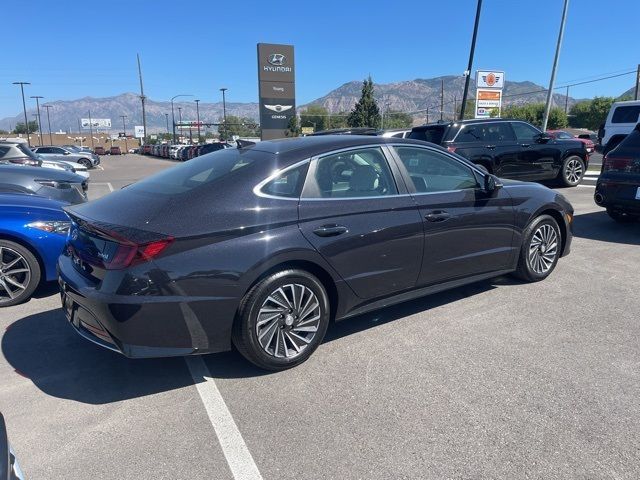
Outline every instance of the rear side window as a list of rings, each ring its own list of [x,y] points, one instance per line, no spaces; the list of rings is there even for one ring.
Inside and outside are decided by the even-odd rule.
[[[381,149],[377,148],[366,148],[328,155],[317,160],[315,172],[311,187],[305,194],[305,198],[338,198],[371,197],[394,195],[398,193],[393,177],[386,159]]]
[[[640,113],[640,105],[631,105],[629,106],[620,106],[615,109],[612,119],[612,123],[636,123],[639,121]]]
[[[0,158],[4,157],[9,151],[10,150],[9,147],[4,147],[0,146]]]
[[[412,130],[408,138],[420,140],[440,145],[443,139],[445,131],[445,126],[429,126],[429,127]]]
[[[464,125],[459,133],[454,140],[455,143],[464,143],[479,142],[496,144],[500,142],[513,141],[515,138],[512,130],[507,122],[484,122],[477,124]]]
[[[616,153],[628,153],[636,157],[640,151],[640,123],[630,134],[625,137],[617,148]]]
[[[236,176],[238,170],[244,169],[258,159],[264,159],[264,154],[250,150],[230,149],[225,149],[198,157],[190,161],[148,177],[127,187],[130,190],[161,195],[168,195],[184,193],[206,185],[211,185],[217,182],[230,181]]]
[[[300,194],[308,166],[308,163],[301,166],[287,171],[269,182],[261,189],[262,193],[273,196],[289,198],[298,198]]]

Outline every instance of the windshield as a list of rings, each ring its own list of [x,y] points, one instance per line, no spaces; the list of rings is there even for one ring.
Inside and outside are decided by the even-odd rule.
[[[161,195],[168,195],[184,193],[205,185],[210,185],[217,182],[230,180],[237,171],[254,162],[261,154],[250,150],[226,149],[204,155],[175,167],[165,170],[132,185],[128,189],[136,191]]]
[[[422,128],[418,130],[414,130],[409,134],[409,138],[421,140],[429,142],[436,144],[441,144],[445,130],[445,126],[429,126],[431,127]]]

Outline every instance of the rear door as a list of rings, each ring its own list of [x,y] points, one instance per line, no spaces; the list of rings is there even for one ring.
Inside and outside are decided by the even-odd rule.
[[[422,259],[424,238],[422,221],[415,203],[402,182],[397,183],[398,170],[396,165],[388,161],[385,147],[369,146],[347,149],[312,159],[299,205],[299,226],[305,237],[349,285],[360,298],[366,299],[383,296],[414,287],[417,280]]]
[[[439,150],[419,146],[397,145],[393,147],[418,207],[424,224],[425,236],[424,254],[418,284],[424,286],[506,269],[511,263],[516,250],[514,246],[514,214],[511,197],[502,188],[489,195],[479,187],[483,176],[455,157]]]

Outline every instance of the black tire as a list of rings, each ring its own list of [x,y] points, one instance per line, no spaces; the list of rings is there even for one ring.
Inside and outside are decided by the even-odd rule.
[[[558,180],[561,185],[567,187],[574,187],[581,183],[586,170],[584,161],[578,156],[573,155],[566,158],[563,162],[562,167],[558,175]]]
[[[325,288],[317,278],[304,270],[288,269],[269,275],[249,290],[242,300],[232,332],[232,340],[238,351],[248,360],[262,369],[276,371],[287,369],[300,364],[309,358],[323,340],[330,320],[330,304]],[[287,294],[291,293],[290,285],[295,285],[302,294],[299,300],[300,305],[304,302],[304,294],[313,301],[313,296],[307,292],[313,292],[319,307],[312,312],[313,318],[319,316],[316,330],[308,343],[302,342],[297,346],[302,350],[296,353],[293,348],[295,324],[292,318],[298,311],[290,312],[285,318],[273,309],[268,313],[260,313],[262,308],[267,309],[267,300],[277,294],[277,300],[284,299],[277,291],[287,289]],[[258,335],[259,327],[259,315],[266,315],[261,321],[265,326],[261,335],[266,347],[260,342]],[[269,346],[274,344],[271,339],[275,336],[274,353],[268,352]],[[271,315],[278,317],[269,324],[264,321]],[[288,356],[291,351],[295,356]],[[296,287],[294,287],[294,304]],[[284,344],[279,343],[281,337]],[[302,304],[299,310],[304,310]],[[288,324],[289,318],[293,324]],[[283,356],[277,356],[281,351]],[[295,336],[295,343],[299,337]],[[308,321],[302,322],[308,325]]]
[[[608,215],[615,221],[619,223],[630,223],[634,222],[638,220],[637,216],[630,215],[622,211],[610,208],[606,209]]]
[[[520,279],[529,282],[535,282],[540,281],[548,277],[555,268],[562,251],[562,233],[555,219],[549,215],[541,215],[534,219],[526,229],[523,234],[523,241],[519,256],[517,268],[513,275]],[[537,240],[534,241],[534,236],[537,238],[538,232],[546,230],[545,225],[551,228],[555,231],[556,239],[555,252],[554,257],[549,266],[543,271],[538,270],[532,258],[536,259],[533,249]],[[539,255],[549,255],[550,245],[545,246],[543,251],[539,249],[544,245],[544,241],[537,250]]]
[[[78,160],[78,163],[82,165],[88,169],[92,168],[92,163],[90,160],[83,158]]]
[[[29,299],[39,284],[41,277],[41,271],[40,266],[36,258],[28,249],[17,243],[0,239],[0,248],[2,252],[0,256],[0,307],[5,307],[15,305],[23,302]],[[22,257],[26,263],[29,269],[28,276],[25,271],[15,275],[9,275],[12,280],[24,285],[26,280],[26,285],[24,289],[17,294],[13,288],[13,284],[7,284],[4,274],[5,264],[11,264],[11,259],[15,259],[14,252]],[[14,293],[13,299],[9,294],[2,284],[9,285]]]

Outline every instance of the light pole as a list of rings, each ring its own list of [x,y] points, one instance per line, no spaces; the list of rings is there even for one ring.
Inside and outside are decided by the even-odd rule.
[[[26,106],[24,94],[24,85],[30,85],[30,82],[13,82],[14,85],[20,85],[22,97],[23,109],[24,117],[25,121],[25,125],[27,136],[28,146],[31,147],[30,143],[28,122],[26,110]]]
[[[563,9],[559,34],[556,49],[552,70],[547,96],[543,120],[542,131],[546,131],[550,112],[555,80],[561,47],[563,39],[569,2],[569,0],[564,0],[564,4]]]
[[[223,122],[225,134],[225,138],[226,136],[226,100],[225,93],[228,89],[229,88],[224,87],[219,89],[222,93],[223,101]]]
[[[200,127],[199,108],[199,104],[200,100],[199,99],[195,99],[197,100],[194,100],[196,104],[197,122],[197,129],[198,139],[198,143],[200,143]]]
[[[168,135],[169,133],[169,126],[168,117],[168,113],[163,114],[165,115],[166,119],[166,129]]]
[[[47,112],[47,115],[48,129],[50,140],[50,144],[53,145],[52,139],[52,135],[51,128],[49,110],[54,107],[50,106],[52,105],[43,105],[43,108],[45,108]]]
[[[123,129],[125,141],[125,153],[128,153],[128,146],[126,132],[126,120],[127,116],[125,115],[121,115],[120,117],[122,118],[123,124]]]
[[[41,132],[36,132],[36,136],[38,137],[39,146],[42,146],[43,144],[41,134],[42,136]],[[34,113],[34,114],[31,115],[37,120],[35,120],[37,123],[38,115]]]
[[[40,134],[39,139],[40,139],[40,143],[42,146],[42,129],[40,113],[39,100],[40,99],[45,98],[42,96],[32,96],[29,98],[36,99],[37,108],[38,126]]]
[[[92,126],[92,121],[90,109],[89,111],[88,109],[89,119],[90,137],[92,150],[94,150],[94,142]]]
[[[173,127],[172,131],[173,139],[173,144],[177,143],[176,142],[175,122],[174,105],[174,100],[179,97],[190,97],[195,95],[187,94],[180,94],[171,98],[171,107],[172,121]]]
[[[474,55],[477,36],[482,4],[482,0],[478,0],[476,14],[471,46],[469,59],[464,88],[460,114],[459,119],[462,120],[464,119],[466,105],[468,94],[471,72],[473,64]]]

